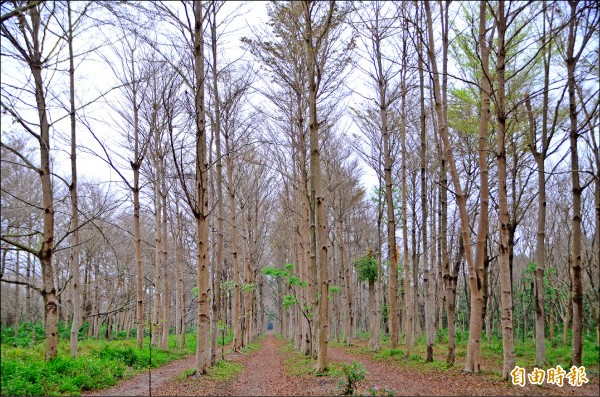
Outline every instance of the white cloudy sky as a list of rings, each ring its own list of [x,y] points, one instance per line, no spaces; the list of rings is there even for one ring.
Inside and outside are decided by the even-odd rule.
[[[240,47],[240,38],[251,35],[252,29],[266,26],[268,19],[266,12],[267,1],[258,1],[244,2],[230,1],[225,4],[220,14],[224,17],[234,14],[238,16],[223,27],[223,34],[221,43],[228,58],[233,59],[240,57],[248,61],[252,59],[251,55],[242,51]],[[76,99],[79,104],[88,103],[103,95],[117,84],[113,73],[100,55],[110,58],[110,52],[106,47],[79,58],[76,64]],[[67,138],[69,133],[69,124],[66,110],[56,105],[61,101],[52,101],[49,105],[51,122],[53,122],[54,172],[68,177],[70,173]],[[88,117],[95,132],[109,143],[119,138],[110,126],[111,112],[105,101],[119,100],[119,92],[114,90],[95,103],[86,107],[84,111]],[[101,181],[120,181],[118,177],[105,162],[88,153],[79,153],[78,158],[78,171],[81,177]],[[1,74],[2,81],[18,86],[28,84],[30,71],[21,69],[18,65],[5,58],[2,63]],[[104,29],[100,32],[92,27],[88,32],[77,37],[75,43],[75,52],[83,52],[103,41],[111,38],[110,29]],[[62,102],[67,103],[68,95],[68,85],[67,64],[62,64],[62,73],[45,74],[50,86],[48,91],[61,97]],[[78,141],[81,145],[99,149],[80,122],[78,129]],[[2,135],[16,133],[18,125],[12,122],[11,118],[3,116],[0,125]],[[368,166],[364,166],[363,185],[368,189],[376,184],[375,174]],[[33,109],[22,111],[23,117],[34,121],[38,118]],[[348,118],[343,122],[344,128],[355,128]],[[62,59],[66,59],[67,52],[65,47]],[[35,103],[30,95],[30,100],[24,99],[25,102]],[[3,40],[2,47],[10,45]],[[124,174],[129,175],[129,169]]]

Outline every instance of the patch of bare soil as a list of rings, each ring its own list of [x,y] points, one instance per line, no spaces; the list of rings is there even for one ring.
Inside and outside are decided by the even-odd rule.
[[[401,367],[392,361],[382,360],[373,360],[365,354],[350,353],[344,349],[330,347],[328,356],[331,361],[344,361],[350,363],[354,360],[361,361],[369,373],[358,391],[358,395],[368,395],[367,387],[376,385],[380,388],[385,387],[395,389],[395,395],[431,395],[459,396],[526,395],[555,395],[570,396],[577,395],[600,396],[598,378],[590,379],[590,383],[580,387],[570,386],[566,379],[563,387],[552,385],[545,385],[539,386],[527,384],[523,387],[513,385],[486,374],[470,374],[457,371],[447,371],[441,370],[424,374],[416,369]]]

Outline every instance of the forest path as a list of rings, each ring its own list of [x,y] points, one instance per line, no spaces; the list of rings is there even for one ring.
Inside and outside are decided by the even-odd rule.
[[[153,369],[151,373],[152,383],[152,394],[149,393],[148,372],[139,374],[133,378],[122,382],[112,387],[87,393],[84,395],[93,396],[245,396],[298,396],[331,395],[335,392],[331,380],[309,376],[289,376],[285,374],[284,360],[287,353],[281,351],[282,346],[286,343],[283,339],[276,338],[272,333],[268,333],[265,337],[260,340],[260,348],[248,354],[236,353],[226,354],[226,360],[230,362],[237,362],[243,365],[241,372],[232,380],[216,380],[205,377],[181,377],[184,372],[194,367],[195,361],[195,354],[187,358],[174,361],[159,368]]]
[[[426,373],[421,372],[415,368],[408,368],[386,360],[374,360],[364,354],[349,352],[346,348],[328,347],[328,360],[350,363],[354,360],[362,362],[368,372],[367,376],[358,389],[358,395],[370,395],[366,388],[376,386],[380,389],[384,387],[394,389],[397,396],[411,395],[472,396],[482,395],[487,396],[502,395],[507,396],[528,395],[599,396],[599,386],[597,378],[581,387],[570,386],[565,377],[565,385],[561,387],[554,385],[545,385],[539,386],[527,384],[523,387],[513,385],[509,382],[504,382],[493,376],[484,374],[473,374],[463,373],[458,366],[449,370],[441,369]]]
[[[150,374],[146,371],[137,375],[130,379],[120,382],[116,385],[109,388],[97,390],[83,394],[87,396],[133,396],[150,395],[149,390],[151,384],[152,395],[160,395],[155,391],[160,388],[171,379],[176,378],[186,370],[194,367],[195,363],[195,353],[186,358],[175,360],[160,367],[151,370]]]
[[[241,372],[231,380],[217,380],[206,377],[182,377],[183,372],[194,367],[195,355],[176,361],[152,370],[152,395],[189,396],[328,396],[336,394],[337,378],[308,375],[286,375],[285,360],[295,353],[281,351],[286,342],[270,333],[260,340],[260,348],[247,354],[231,353],[225,356],[228,362],[236,362],[243,365]],[[371,386],[382,388],[395,389],[395,395],[459,395],[463,396],[476,395],[558,395],[567,396],[574,395],[599,396],[598,377],[590,378],[590,383],[579,387],[569,386],[566,381],[563,387],[552,385],[536,386],[528,384],[524,387],[514,386],[491,375],[485,374],[476,375],[463,373],[458,366],[449,370],[433,369],[426,373],[386,359],[376,360],[351,348],[328,346],[328,357],[331,362],[343,362],[350,363],[355,360],[361,362],[369,373],[358,389],[357,395],[369,395],[367,388]],[[85,394],[93,396],[150,396],[148,386],[148,371],[115,386]]]
[[[326,380],[313,377],[287,376],[283,362],[284,358],[281,349],[286,342],[282,339],[278,339],[270,332],[261,342],[261,347],[259,351],[250,356],[238,378],[232,383],[227,395],[238,396],[297,396],[320,395],[331,395],[332,391],[331,385]]]

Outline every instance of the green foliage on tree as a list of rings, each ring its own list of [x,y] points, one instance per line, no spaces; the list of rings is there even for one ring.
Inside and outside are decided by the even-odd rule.
[[[286,263],[283,268],[265,267],[262,271],[264,275],[282,279],[289,287],[305,287],[309,284],[305,281],[303,281],[297,276],[292,275],[295,265],[291,263]],[[308,305],[301,306],[300,303],[294,294],[288,294],[283,297],[282,304],[287,309],[293,306],[298,305],[304,316],[308,319],[312,318],[312,313]]]
[[[354,262],[354,266],[357,271],[359,281],[367,281],[370,283],[376,281],[378,276],[378,264],[376,259],[372,257],[370,253],[366,255],[358,258]]]

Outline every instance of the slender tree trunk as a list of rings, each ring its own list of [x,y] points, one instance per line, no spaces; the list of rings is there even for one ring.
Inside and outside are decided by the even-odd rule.
[[[440,265],[439,274],[440,292],[447,287],[445,274],[449,273],[449,269],[450,261],[448,252],[447,239],[448,206],[447,195],[448,184],[445,152],[442,148],[439,140],[435,140],[440,160],[440,186],[439,191],[440,209],[439,217],[440,215],[439,236],[440,240],[439,247],[439,255]],[[448,78],[447,71],[447,62],[449,23],[449,8],[450,2],[446,0],[446,6],[444,9],[442,23],[442,88],[442,109],[444,117],[447,121],[447,108],[448,104],[447,97],[447,82]],[[439,328],[443,329],[443,318],[444,302],[448,301],[449,295],[444,295],[440,309]],[[454,365],[454,358],[451,360],[447,360],[448,365]],[[448,321],[448,336],[450,333],[450,325]],[[455,324],[452,324],[453,332],[455,332]]]
[[[424,316],[426,332],[427,350],[426,362],[433,362],[433,357],[434,331],[431,321],[433,308],[431,304],[432,297],[430,293],[430,284],[433,283],[432,274],[430,267],[432,264],[428,262],[428,242],[427,227],[428,217],[425,170],[427,149],[426,144],[426,123],[425,102],[422,54],[422,40],[418,41],[418,49],[419,55],[418,60],[418,64],[420,88],[420,170],[421,192],[421,230],[422,236],[421,240],[422,246],[422,255],[424,278],[425,295],[424,306],[425,311]]]
[[[161,333],[161,309],[162,303],[161,299],[162,281],[162,247],[161,204],[161,197],[159,176],[162,171],[158,158],[159,154],[155,153],[154,167],[155,169],[154,194],[155,224],[155,273],[154,282],[153,301],[151,342],[153,347],[158,347],[160,341]],[[158,130],[155,130],[157,146],[158,144]],[[156,150],[159,151],[158,146]]]
[[[242,207],[241,214],[241,230],[243,238],[242,247],[244,267],[244,283],[245,287],[244,292],[244,324],[245,333],[243,336],[244,346],[246,346],[250,343],[252,311],[252,297],[253,293],[251,285],[252,285],[252,271],[249,256],[249,242],[248,240],[249,226]],[[297,327],[300,328],[300,322],[298,322]]]
[[[237,205],[235,199],[235,188],[233,178],[233,161],[232,152],[233,148],[229,141],[234,139],[229,136],[229,131],[225,131],[225,135],[227,170],[227,187],[229,198],[230,213],[231,233],[231,253],[233,260],[233,276],[234,284],[233,324],[234,332],[233,347],[234,351],[239,351],[243,343],[242,337],[243,337],[241,328],[243,320],[241,314],[241,283],[242,283],[239,265],[239,252],[237,220]]]
[[[545,261],[545,239],[546,217],[546,188],[545,161],[548,145],[547,123],[548,117],[547,117],[549,97],[549,82],[551,43],[544,45],[543,53],[544,69],[544,87],[542,111],[541,151],[537,151],[535,124],[529,96],[527,96],[526,104],[528,112],[530,132],[530,149],[533,155],[537,165],[538,183],[538,203],[537,226],[535,284],[535,323],[536,365],[540,367],[545,364],[546,359],[545,342],[545,292],[544,283]],[[544,3],[544,34],[545,32],[546,3]]]
[[[505,56],[506,50],[505,46],[506,18],[504,8],[504,0],[500,0],[498,4],[497,17],[498,45],[496,73],[497,77],[497,96],[496,110],[498,126],[498,133],[496,151],[498,174],[499,227],[500,233],[498,252],[498,261],[500,274],[501,300],[502,310],[501,314],[503,345],[503,365],[502,378],[506,381],[515,365],[514,348],[514,337],[512,285],[512,276],[510,260],[510,230],[511,226],[508,203],[507,182],[506,137],[505,92]]]
[[[404,322],[405,326],[405,358],[410,356],[411,339],[413,323],[415,314],[412,310],[411,297],[411,291],[417,285],[414,285],[415,280],[413,280],[413,285],[411,288],[410,275],[410,263],[409,258],[408,235],[407,204],[408,199],[407,178],[407,158],[406,135],[406,89],[407,39],[406,35],[407,27],[405,24],[403,31],[404,39],[403,37],[402,63],[404,66],[401,75],[401,121],[400,125],[402,158],[401,171],[401,176],[402,204],[401,202],[402,224],[403,254],[405,297],[405,318]]]
[[[13,326],[14,336],[17,336],[20,320],[21,307],[20,306],[20,285],[16,283],[15,288],[15,302],[14,311],[15,315],[14,317]],[[20,252],[18,249],[15,253],[16,257],[15,268],[15,274],[17,281],[20,277]]]
[[[136,298],[137,302],[136,309],[136,345],[139,350],[143,347],[144,331],[144,315],[143,298],[144,296],[143,287],[142,257],[141,242],[140,209],[139,193],[140,195],[139,173],[144,155],[140,155],[139,128],[139,106],[137,100],[137,82],[135,74],[135,67],[133,67],[133,56],[132,58],[132,75],[131,90],[133,106],[134,136],[134,160],[130,163],[133,173],[133,188],[132,188],[134,208],[133,220],[134,232],[134,249],[136,264]]]
[[[427,19],[428,38],[429,42],[428,53],[433,76],[434,90],[436,101],[436,111],[439,122],[439,132],[442,138],[456,196],[456,200],[461,222],[461,234],[465,248],[465,257],[469,272],[469,283],[471,291],[471,305],[469,331],[469,338],[465,371],[470,372],[478,372],[480,368],[480,352],[482,329],[483,324],[481,320],[482,302],[481,285],[483,261],[483,246],[487,229],[487,161],[483,161],[483,168],[481,157],[487,152],[480,150],[481,205],[475,259],[470,246],[470,237],[469,220],[466,205],[466,197],[461,186],[458,172],[453,155],[443,111],[437,64],[435,57],[435,49],[433,33],[433,25],[429,2],[424,2]],[[485,41],[485,2],[481,2],[480,9],[480,43]],[[480,146],[484,143],[481,135],[487,136],[487,112],[482,112],[480,127]],[[486,62],[484,53],[487,49],[482,48],[482,62]],[[482,95],[482,107],[486,102],[486,95]]]
[[[412,173],[411,178],[411,229],[411,240],[412,262],[413,293],[412,304],[413,319],[412,326],[412,343],[415,345],[420,336],[421,328],[419,309],[419,259],[418,250],[417,221],[417,212],[416,208],[417,204],[417,188],[416,183],[417,177],[417,173]]]
[[[320,161],[319,137],[317,111],[317,98],[316,51],[313,41],[312,20],[311,10],[312,6],[309,1],[303,3],[305,19],[305,26],[304,39],[306,43],[306,55],[308,78],[308,90],[310,145],[311,188],[314,197],[316,231],[315,248],[318,243],[318,257],[320,292],[320,298],[318,302],[318,318],[319,326],[318,339],[317,374],[326,371],[327,367],[328,325],[328,292],[329,288],[327,224],[325,200]],[[333,10],[333,3],[330,7],[329,20],[325,27],[326,31],[330,26],[330,20]]]
[[[41,180],[42,190],[43,224],[42,244],[38,256],[41,264],[42,274],[42,294],[44,305],[44,318],[46,343],[45,350],[45,360],[49,361],[57,356],[58,338],[57,326],[58,312],[57,292],[54,280],[55,272],[53,263],[54,245],[54,213],[53,190],[50,165],[50,126],[48,120],[42,73],[41,51],[39,39],[40,15],[38,6],[31,8],[30,14],[35,30],[33,34],[33,53],[35,58],[31,60],[30,67],[34,81],[36,102],[40,126],[40,134],[38,138],[40,150],[40,167],[39,172]]]
[[[72,357],[76,357],[78,353],[78,341],[79,329],[82,322],[83,310],[81,298],[80,283],[80,258],[79,260],[80,248],[78,203],[77,180],[76,145],[76,133],[74,71],[73,38],[73,26],[71,14],[71,1],[67,1],[68,25],[69,69],[70,81],[70,111],[71,133],[71,152],[70,156],[71,166],[71,183],[69,187],[71,203],[71,223],[72,243],[70,260],[72,279],[72,287],[71,291],[72,295],[73,315],[70,337],[70,353]]]
[[[571,165],[572,199],[572,230],[573,234],[571,252],[571,282],[573,311],[572,340],[572,364],[576,366],[582,366],[583,301],[581,243],[581,200],[582,188],[580,183],[579,174],[577,114],[577,107],[575,95],[576,82],[575,77],[575,72],[578,56],[573,55],[576,38],[577,22],[576,10],[578,1],[569,1],[571,11],[569,25],[569,32],[566,57],[569,101],[569,114],[570,126],[569,133]]]
[[[178,281],[179,289],[178,287],[179,314],[178,312],[179,318],[178,322],[180,325],[180,331],[179,348],[184,350],[185,346],[186,325],[185,316],[186,311],[185,304],[185,277],[184,275],[185,269],[183,251],[183,217],[179,210],[177,199],[176,201],[177,231],[177,237],[176,258],[178,269]]]
[[[219,309],[221,305],[221,290],[220,286],[222,277],[221,272],[223,261],[223,241],[224,235],[223,231],[224,227],[223,178],[221,152],[221,110],[220,97],[218,89],[218,78],[217,24],[216,20],[217,8],[213,0],[211,18],[210,22],[213,66],[212,82],[213,86],[215,122],[213,126],[216,152],[216,169],[217,219],[217,233],[216,262],[214,266],[215,278],[212,311],[213,309],[213,327],[212,352],[211,363],[214,364],[216,360],[216,356],[218,332],[218,328],[217,324],[221,316]]]
[[[162,241],[161,250],[163,273],[163,303],[162,336],[160,346],[161,349],[168,350],[168,340],[170,328],[170,302],[168,274],[169,274],[168,255],[167,224],[167,193],[166,178],[165,174],[166,170],[164,157],[163,156],[160,176],[161,182],[162,218],[161,224],[162,232]]]
[[[384,177],[386,188],[387,226],[388,244],[388,260],[390,264],[390,286],[389,290],[390,296],[389,314],[390,328],[390,344],[391,348],[397,348],[399,337],[398,296],[398,259],[396,255],[395,220],[394,207],[392,189],[392,166],[390,138],[390,133],[388,123],[388,98],[386,98],[387,84],[384,75],[382,60],[380,37],[375,34],[374,41],[376,64],[376,73],[378,77],[379,111],[381,123],[381,135],[383,140],[384,170]]]
[[[202,0],[194,1],[194,15],[195,19],[194,32],[194,59],[195,75],[196,147],[196,182],[197,186],[195,215],[197,224],[197,261],[198,273],[197,277],[198,293],[198,323],[195,370],[200,374],[207,373],[210,363],[210,350],[209,341],[210,325],[209,321],[210,301],[210,294],[208,248],[208,212],[207,173],[208,169],[206,150],[206,127],[204,101],[205,90],[204,83],[204,55],[203,18]]]

